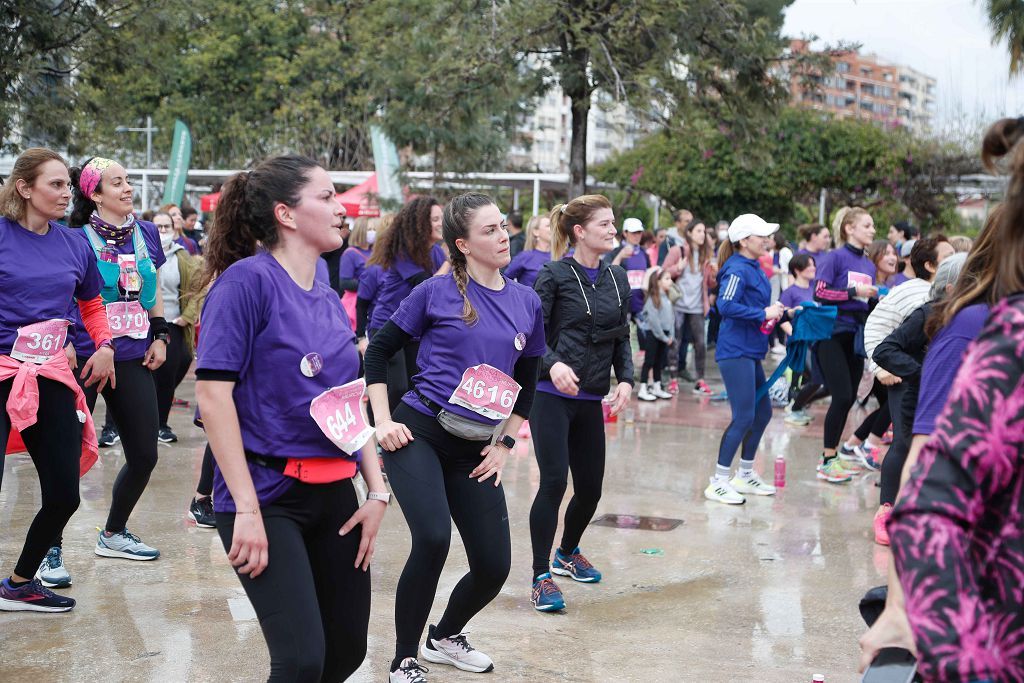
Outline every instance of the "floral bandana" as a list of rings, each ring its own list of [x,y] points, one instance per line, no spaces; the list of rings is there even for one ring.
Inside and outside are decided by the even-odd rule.
[[[136,219],[134,214],[129,215],[124,223],[120,226],[109,223],[100,218],[97,212],[93,212],[89,219],[89,224],[104,241],[112,241],[118,246],[124,244],[131,238],[136,225]]]
[[[115,163],[113,160],[100,157],[94,157],[82,169],[79,180],[79,188],[87,198],[90,198],[101,180],[102,172]]]

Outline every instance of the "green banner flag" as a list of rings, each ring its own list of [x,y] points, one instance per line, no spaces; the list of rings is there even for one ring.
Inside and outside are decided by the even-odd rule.
[[[176,120],[172,140],[172,148],[168,166],[169,170],[162,203],[167,204],[180,204],[183,197],[191,156],[191,150],[192,144],[190,131],[187,125],[180,120]]]

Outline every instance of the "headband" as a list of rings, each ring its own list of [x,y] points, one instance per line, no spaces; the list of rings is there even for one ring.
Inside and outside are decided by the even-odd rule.
[[[100,157],[93,157],[82,169],[79,179],[79,187],[85,197],[90,198],[101,180],[102,172],[115,163],[113,160]]]

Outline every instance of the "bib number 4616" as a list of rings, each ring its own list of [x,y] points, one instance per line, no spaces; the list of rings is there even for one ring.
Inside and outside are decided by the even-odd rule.
[[[464,373],[457,388],[448,401],[453,404],[459,405],[490,419],[503,420],[510,416],[521,389],[520,385],[513,379],[501,371],[487,364],[469,367]]]

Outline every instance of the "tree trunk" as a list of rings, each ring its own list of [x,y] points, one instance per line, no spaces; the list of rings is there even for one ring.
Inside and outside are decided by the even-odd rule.
[[[568,197],[571,199],[586,194],[587,162],[586,156],[587,148],[588,117],[591,104],[590,95],[585,91],[571,95],[571,131],[569,172],[570,176]]]

